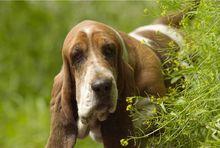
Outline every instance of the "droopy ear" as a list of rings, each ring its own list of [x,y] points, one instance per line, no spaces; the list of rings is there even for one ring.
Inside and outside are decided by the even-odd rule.
[[[130,43],[127,37],[127,35],[121,32],[120,33],[120,34],[123,40],[124,44],[124,45],[126,49],[122,49],[120,54],[118,58],[118,82],[117,80],[118,84],[117,83],[118,89],[119,97],[124,98],[135,95],[135,89],[136,89],[134,77],[134,70],[132,66],[131,67],[132,59],[129,59],[129,53],[128,51],[133,49],[129,49],[132,48],[132,42]]]
[[[53,86],[52,91],[52,97],[50,106],[51,112],[51,123],[50,134],[46,147],[49,148],[71,148],[75,145],[77,134],[76,117],[77,119],[77,107],[75,97],[75,83],[72,79],[70,72],[69,64],[65,58],[63,58],[63,66],[59,74],[55,77]]]
[[[77,103],[75,97],[75,79],[73,75],[70,70],[70,65],[66,58],[64,56],[63,59],[63,70],[64,72],[63,77],[63,81],[62,94],[61,104],[65,115],[68,120],[72,122],[75,121],[76,121],[77,115]]]
[[[132,67],[127,62],[123,60],[119,60],[118,67],[118,93],[120,98],[124,98],[135,95],[135,87],[134,72]]]

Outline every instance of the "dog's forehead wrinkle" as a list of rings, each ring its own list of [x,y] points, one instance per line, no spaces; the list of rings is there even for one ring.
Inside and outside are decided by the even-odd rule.
[[[83,28],[80,30],[85,33],[88,37],[93,37],[91,36],[95,33],[101,32],[103,32],[105,31],[101,29],[98,27],[94,26],[91,26]]]
[[[97,32],[107,33],[107,32],[112,35],[114,35],[115,34],[113,30],[112,32],[111,26],[110,28],[108,25],[98,22],[89,20],[85,20],[87,21],[84,21],[80,23],[71,30],[76,30],[72,32],[74,33],[76,31],[81,31],[85,33],[89,36],[90,36]]]

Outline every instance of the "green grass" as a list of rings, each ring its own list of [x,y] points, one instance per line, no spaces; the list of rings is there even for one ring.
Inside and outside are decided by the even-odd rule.
[[[148,24],[155,18],[166,12],[179,9],[183,1],[162,1],[158,4],[152,1],[142,2],[38,2],[0,2],[0,100],[0,129],[1,133],[0,138],[0,147],[6,148],[13,147],[37,147],[44,147],[49,133],[49,108],[50,92],[53,78],[59,70],[61,66],[61,56],[60,51],[65,36],[71,28],[73,26],[82,20],[89,19],[100,21],[110,25],[123,31],[128,32],[138,26]],[[153,137],[149,138],[149,144],[156,144],[156,147],[218,147],[220,144],[220,83],[220,29],[219,25],[220,21],[220,17],[219,2],[209,1],[203,1],[194,20],[190,23],[184,19],[182,31],[184,32],[187,43],[184,47],[182,54],[177,55],[179,61],[185,61],[190,64],[190,68],[180,69],[175,71],[169,76],[173,78],[184,74],[186,78],[184,83],[185,87],[184,91],[179,92],[175,89],[170,89],[170,94],[158,103],[164,106],[158,117],[155,117],[157,127],[162,127],[164,132],[158,137]],[[90,140],[90,139],[77,142],[77,147],[83,148],[92,147],[97,148],[102,146]]]

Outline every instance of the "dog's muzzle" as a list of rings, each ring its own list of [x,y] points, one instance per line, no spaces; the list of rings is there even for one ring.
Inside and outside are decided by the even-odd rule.
[[[101,73],[87,73],[84,80],[82,81],[84,82],[80,90],[80,95],[82,99],[80,101],[78,105],[79,106],[78,113],[79,117],[78,124],[79,131],[78,137],[84,137],[87,133],[88,135],[88,129],[93,129],[96,125],[102,121],[106,120],[110,113],[114,113],[116,109],[117,104],[117,100],[118,94],[116,82],[112,73],[106,70],[100,74]]]
[[[92,82],[91,86],[92,90],[96,93],[94,94],[98,96],[97,97],[101,99],[101,98],[105,98],[110,96],[112,85],[112,79],[110,78],[100,78],[98,79],[93,82]]]

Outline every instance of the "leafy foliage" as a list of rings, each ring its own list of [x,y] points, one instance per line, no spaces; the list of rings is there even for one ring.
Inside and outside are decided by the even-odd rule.
[[[190,12],[196,14],[195,19],[190,23],[189,19],[185,18],[182,22],[182,31],[184,32],[186,41],[184,47],[179,53],[174,55],[176,58],[172,67],[170,67],[166,73],[173,83],[182,76],[185,79],[174,88],[170,88],[168,95],[153,102],[155,105],[159,106],[159,110],[158,115],[152,118],[145,116],[141,116],[141,121],[145,117],[145,123],[150,123],[154,122],[157,127],[155,130],[137,137],[130,137],[128,140],[134,139],[147,138],[147,142],[149,146],[164,147],[219,147],[220,143],[220,73],[220,37],[219,39],[220,31],[219,25],[220,19],[219,13],[220,11],[219,3],[212,1],[201,1],[198,11]],[[168,9],[180,9],[180,3],[175,5],[172,5],[166,1],[158,1],[162,8]],[[181,62],[188,63],[187,67],[178,68]],[[153,136],[151,135],[159,131],[159,135]],[[150,124],[146,124],[142,129],[142,130]]]

